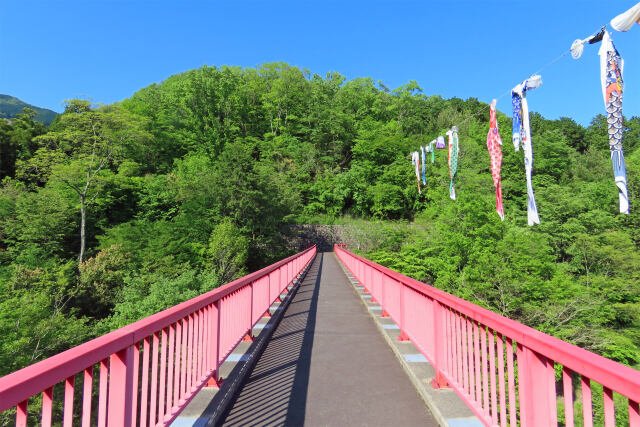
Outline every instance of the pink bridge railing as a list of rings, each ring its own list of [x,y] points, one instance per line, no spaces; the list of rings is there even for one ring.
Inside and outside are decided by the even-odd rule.
[[[219,383],[218,368],[236,346],[250,331],[263,315],[267,315],[270,306],[314,258],[317,248],[313,247],[195,298],[8,375],[0,379],[0,413],[16,407],[16,426],[26,426],[28,405],[35,402],[41,405],[41,425],[46,427],[52,424],[67,426],[77,425],[120,426],[157,426],[171,423],[199,390],[207,384],[216,387]],[[53,392],[62,388],[61,382],[65,382],[63,403],[55,405]],[[82,377],[82,391],[75,385]],[[93,376],[97,374],[97,385]]]
[[[620,395],[616,399],[628,413],[628,420],[620,413],[618,423],[640,426],[639,402],[640,398],[640,372],[543,333],[384,267],[345,250],[343,245],[336,245],[335,251],[340,260],[381,306],[383,316],[390,316],[401,328],[400,340],[409,339],[429,361],[436,370],[436,378],[431,382],[434,387],[451,387],[466,403],[485,425],[514,426],[533,427],[558,425],[558,417],[567,426],[579,425],[592,426],[595,418],[606,426],[615,426],[614,392]],[[582,414],[574,413],[574,400],[582,405]],[[592,395],[592,390],[602,388],[601,397]],[[558,402],[564,402],[564,418],[558,408]]]

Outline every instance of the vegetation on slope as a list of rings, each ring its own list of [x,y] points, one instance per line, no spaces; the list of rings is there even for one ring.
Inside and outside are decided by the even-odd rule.
[[[24,108],[27,108],[35,112],[35,120],[39,121],[48,126],[56,117],[57,113],[51,110],[34,106],[9,95],[0,94],[0,118],[11,119],[15,118],[23,112]]]
[[[499,127],[504,140],[503,189],[506,218],[503,223],[495,212],[495,199],[487,149],[488,105],[471,98],[467,101],[424,95],[415,81],[392,91],[366,77],[349,81],[336,72],[323,77],[277,62],[257,69],[202,67],[149,86],[121,103],[97,108],[84,101],[70,100],[65,111],[46,130],[29,112],[0,124],[1,163],[0,215],[0,374],[5,374],[68,347],[172,305],[287,255],[282,224],[338,220],[347,214],[365,229],[376,229],[377,241],[366,244],[367,256],[397,270],[537,328],[629,365],[639,362],[640,330],[640,202],[640,118],[627,119],[624,139],[632,215],[619,215],[608,150],[605,118],[598,114],[587,129],[566,118],[550,121],[534,113],[531,118],[534,147],[534,184],[542,225],[526,226],[526,189],[522,154],[510,148],[511,119],[499,113]],[[408,154],[453,126],[459,125],[461,150],[456,202],[449,199],[446,150],[437,151],[435,165],[427,164],[427,187],[419,195]]]

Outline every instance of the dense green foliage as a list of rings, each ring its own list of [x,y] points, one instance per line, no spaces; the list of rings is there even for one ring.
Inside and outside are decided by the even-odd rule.
[[[475,101],[426,96],[414,81],[393,91],[367,78],[348,81],[336,72],[323,77],[278,62],[255,69],[202,67],[151,85],[118,104],[98,108],[83,101],[69,101],[66,110],[46,129],[27,112],[10,122],[0,119],[0,302],[0,375],[67,347],[170,306],[269,263],[288,253],[281,225],[295,222],[334,221],[346,215],[359,218],[358,226],[375,231],[376,241],[362,248],[373,260],[549,333],[630,365],[640,361],[640,198],[640,118],[626,120],[625,145],[632,214],[618,215],[617,189],[613,183],[604,116],[598,115],[587,129],[569,119],[549,120],[533,113],[534,183],[542,225],[526,226],[526,190],[522,154],[510,148],[511,120],[499,113],[499,126],[504,139],[503,188],[506,219],[502,223],[495,211],[495,199],[487,149],[488,105]],[[449,200],[446,150],[437,151],[435,165],[427,164],[427,186],[419,195],[408,154],[454,125],[459,125],[461,151],[457,187],[458,201]],[[87,253],[81,254],[83,228]]]
[[[36,112],[35,119],[47,125],[49,125],[56,117],[57,113],[51,110],[34,106],[27,103],[17,98],[7,95],[0,94],[0,118],[11,119],[15,118],[23,112],[24,108],[27,108]]]

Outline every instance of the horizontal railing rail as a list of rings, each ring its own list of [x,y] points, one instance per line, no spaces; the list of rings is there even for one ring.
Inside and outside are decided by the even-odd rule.
[[[614,392],[620,395],[618,402],[622,401],[629,413],[617,415],[628,425],[640,427],[640,372],[541,332],[382,266],[348,251],[341,245],[335,245],[335,252],[345,266],[382,307],[382,315],[391,317],[400,327],[400,340],[409,339],[429,361],[435,369],[436,377],[432,382],[435,388],[451,386],[485,425],[514,426],[557,426],[564,412],[564,426],[582,425],[592,426],[595,418],[606,426],[616,426],[616,413],[614,403]],[[592,380],[602,386],[602,409],[594,409],[592,394],[593,389]],[[577,401],[582,407],[582,414],[574,414],[574,405]],[[564,411],[559,411],[558,400],[564,404]]]
[[[0,413],[15,408],[16,426],[26,426],[28,405],[42,393],[40,423],[44,427],[52,425],[54,414],[54,391],[64,387],[61,420],[63,426],[77,425],[122,426],[138,425],[143,426],[169,425],[197,392],[205,385],[217,386],[219,382],[219,366],[263,316],[269,314],[269,308],[314,258],[317,250],[315,246],[190,300],[0,378]],[[82,378],[82,392],[76,392],[76,381]],[[94,370],[98,371],[98,383],[93,382]]]

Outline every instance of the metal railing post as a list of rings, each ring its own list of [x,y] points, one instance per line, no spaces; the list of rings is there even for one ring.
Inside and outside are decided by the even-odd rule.
[[[134,358],[133,345],[132,345],[110,356],[109,373],[108,414],[108,426],[125,426],[132,425],[133,417],[132,409],[133,393],[133,368]]]
[[[400,341],[407,341],[410,339],[406,333],[406,325],[405,292],[406,287],[402,282],[397,282],[401,285],[400,292],[400,334],[397,339]]]
[[[272,282],[271,278],[274,272],[272,272],[267,275],[267,309],[265,313],[263,313],[263,317],[271,317],[270,308],[271,288],[271,282]]]
[[[554,362],[527,347],[517,344],[517,366],[521,427],[557,426],[557,416]]]
[[[220,306],[221,300],[217,300],[212,306],[211,314],[213,323],[212,328],[215,334],[213,341],[211,344],[213,349],[213,365],[215,369],[211,377],[207,382],[206,386],[217,388],[222,384],[222,380],[219,376],[220,359],[221,337],[221,313]]]
[[[386,309],[387,300],[386,289],[388,281],[388,277],[386,274],[382,273],[381,284],[381,299],[380,304],[382,308],[381,317],[389,317],[389,315]]]
[[[446,332],[445,328],[446,322],[444,316],[445,314],[444,309],[438,301],[432,299],[433,309],[433,341],[435,378],[431,381],[432,387],[436,389],[448,387],[449,385],[442,371],[445,366],[446,360],[445,348]]]
[[[254,291],[255,281],[252,281],[249,286],[250,286],[250,299],[249,322],[248,330],[246,334],[243,338],[243,342],[253,342],[253,327],[254,321],[253,317],[254,305]]]

